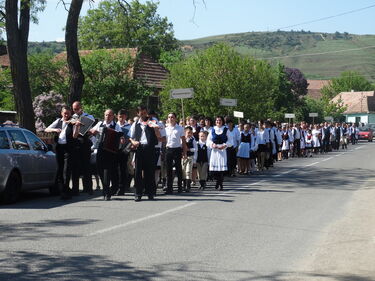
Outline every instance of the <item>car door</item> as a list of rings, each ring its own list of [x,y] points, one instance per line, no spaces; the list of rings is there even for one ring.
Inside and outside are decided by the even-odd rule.
[[[35,165],[37,168],[37,176],[33,179],[35,179],[35,183],[42,185],[48,185],[53,184],[55,180],[56,166],[55,154],[47,149],[46,145],[36,135],[29,131],[23,130],[24,133],[28,141],[33,155],[35,160]]]
[[[37,171],[37,167],[34,165],[35,159],[34,155],[30,154],[31,150],[26,138],[20,129],[10,129],[7,130],[12,147],[10,153],[10,158],[12,162],[11,165],[19,169],[21,173],[22,179],[23,188],[26,188],[33,184]]]

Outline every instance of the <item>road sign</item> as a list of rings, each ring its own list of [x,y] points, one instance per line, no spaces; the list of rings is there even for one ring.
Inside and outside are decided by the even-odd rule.
[[[173,99],[180,99],[193,98],[194,94],[194,89],[192,88],[184,88],[180,89],[174,89],[170,90],[170,98]]]
[[[309,113],[309,117],[318,117],[318,113]]]
[[[244,118],[244,113],[242,112],[234,111],[233,113],[234,117],[243,118]]]
[[[291,113],[286,113],[285,116],[285,118],[291,118],[289,119],[294,118],[295,118],[295,114]]]
[[[230,99],[224,98],[220,98],[220,105],[225,106],[237,106],[237,99]]]

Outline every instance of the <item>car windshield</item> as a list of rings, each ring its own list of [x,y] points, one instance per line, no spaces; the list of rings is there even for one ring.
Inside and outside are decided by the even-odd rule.
[[[359,131],[368,131],[371,129],[368,127],[359,127]]]

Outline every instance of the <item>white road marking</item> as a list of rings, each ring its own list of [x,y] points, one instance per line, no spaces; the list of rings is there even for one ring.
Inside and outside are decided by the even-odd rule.
[[[327,158],[321,161],[323,162],[333,159],[333,157],[328,157],[330,158]]]
[[[357,150],[363,148],[363,146],[362,146],[355,148],[355,150]]]
[[[87,236],[92,236],[105,233],[111,231],[131,225],[139,223],[148,220],[165,215],[170,213],[175,212],[180,210],[194,205],[198,203],[193,202],[174,208],[170,209],[160,213],[158,213],[141,218],[126,222],[127,223],[120,224],[110,227],[95,231],[86,235]]]
[[[313,163],[312,163],[304,166],[307,167],[312,166],[317,164],[321,162],[315,162]]]
[[[285,171],[280,174],[287,174],[297,170],[298,169],[290,169],[292,170]]]

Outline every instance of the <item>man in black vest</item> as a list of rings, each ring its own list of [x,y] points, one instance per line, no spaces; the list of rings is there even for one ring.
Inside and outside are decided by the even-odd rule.
[[[137,114],[139,118],[138,122],[133,124],[130,130],[130,140],[136,149],[135,160],[135,201],[140,202],[144,191],[149,200],[153,200],[156,193],[155,173],[156,161],[155,145],[157,145],[160,138],[160,134],[159,129],[156,123],[149,119],[147,109],[144,105],[137,108]]]
[[[89,194],[93,194],[92,183],[92,176],[90,167],[91,151],[92,142],[89,137],[91,136],[88,131],[84,136],[78,135],[79,145],[78,156],[77,158],[79,162],[78,166],[80,167],[83,178],[83,191]],[[75,101],[72,105],[72,108],[74,113],[73,117],[77,117],[84,116],[94,119],[94,117],[88,114],[83,111],[81,103],[79,101]],[[73,195],[79,195],[79,190],[77,189],[73,189]],[[74,181],[77,179],[73,179]]]

